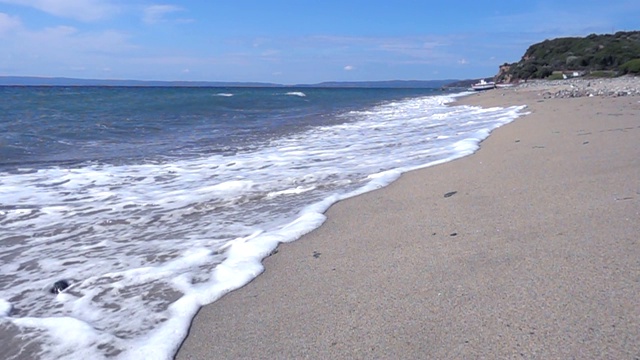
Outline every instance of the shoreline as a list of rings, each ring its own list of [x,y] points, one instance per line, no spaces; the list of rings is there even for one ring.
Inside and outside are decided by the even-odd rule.
[[[264,260],[265,272],[244,287],[201,309],[176,359],[237,358],[374,358],[462,358],[522,356],[549,358],[629,358],[640,355],[640,301],[634,298],[640,292],[639,245],[634,238],[639,231],[640,204],[639,171],[640,97],[587,97],[579,99],[541,98],[538,90],[519,88],[497,89],[460,98],[454,104],[493,106],[528,105],[530,113],[494,131],[475,154],[443,164],[409,172],[387,187],[336,203],[327,212],[328,220],[319,228],[292,243],[279,245],[279,252]]]

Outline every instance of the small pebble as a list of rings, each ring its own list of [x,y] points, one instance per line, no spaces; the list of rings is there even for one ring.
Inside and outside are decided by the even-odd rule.
[[[456,191],[453,191],[449,192],[445,194],[444,195],[445,199],[446,198],[450,197],[456,194],[458,192]]]

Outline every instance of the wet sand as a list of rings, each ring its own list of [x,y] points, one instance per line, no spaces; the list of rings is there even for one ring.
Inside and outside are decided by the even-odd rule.
[[[459,103],[488,106],[527,105],[532,113],[496,130],[473,156],[406,174],[387,188],[340,202],[329,209],[326,224],[294,243],[281,245],[278,252],[264,261],[266,271],[246,286],[201,309],[176,359],[287,359],[300,358],[325,359],[639,359],[640,352],[640,97],[591,97],[544,100],[538,89],[496,89],[462,99]]]

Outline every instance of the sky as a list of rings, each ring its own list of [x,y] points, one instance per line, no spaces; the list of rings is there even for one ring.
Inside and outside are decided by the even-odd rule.
[[[0,76],[35,76],[95,79],[194,81],[268,82],[282,84],[311,84],[327,81],[429,80],[478,78],[494,76],[502,63],[519,61],[529,45],[551,38],[640,30],[640,1],[636,0],[558,0],[532,1],[460,0],[456,1],[404,0],[166,0],[0,0]]]

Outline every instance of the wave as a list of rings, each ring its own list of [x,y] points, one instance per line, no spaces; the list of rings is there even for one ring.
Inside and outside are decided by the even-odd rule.
[[[0,282],[6,285],[0,294],[0,322],[21,333],[20,341],[7,351],[20,352],[30,341],[42,347],[42,359],[77,358],[104,358],[118,352],[117,359],[170,358],[180,345],[198,308],[251,281],[264,270],[261,261],[281,243],[293,241],[324,223],[326,210],[337,201],[388,185],[406,171],[439,163],[473,153],[491,130],[524,114],[522,107],[483,109],[465,106],[446,106],[453,98],[443,96],[408,99],[341,114],[337,124],[321,125],[275,139],[267,145],[242,151],[216,152],[200,157],[138,164],[63,166],[12,173],[1,172],[0,200],[6,205],[0,208],[5,259],[16,259],[0,262]],[[69,289],[57,294],[48,293],[57,280],[69,281]],[[300,92],[289,92],[293,96],[306,96]]]
[[[235,94],[227,93],[218,93],[213,96],[229,97],[235,96],[233,95]]]
[[[302,92],[288,92],[284,95],[295,96],[302,97],[306,97],[306,94]]]

